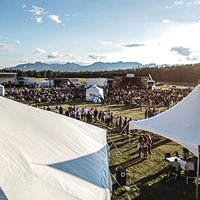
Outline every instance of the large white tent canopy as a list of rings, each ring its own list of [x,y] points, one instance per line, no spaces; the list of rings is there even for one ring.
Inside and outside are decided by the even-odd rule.
[[[111,198],[111,179],[109,169],[109,158],[108,147],[106,137],[106,130],[91,125],[59,114],[25,105],[2,97],[0,97],[0,103],[1,107],[0,118],[1,123],[0,130],[0,187],[9,200],[56,200],[64,200],[68,199],[72,200],[83,199],[91,200],[96,199],[102,199],[103,200]]]
[[[198,85],[192,92],[179,103],[170,109],[154,117],[143,120],[137,121],[133,121],[129,122],[129,130],[135,129],[149,131],[170,139],[185,147],[192,152],[195,156],[199,157],[199,151],[198,147],[200,144],[200,85]]]
[[[94,97],[104,98],[103,91],[103,89],[98,87],[95,85],[92,86],[86,90],[86,101],[93,101]]]
[[[185,147],[189,150],[198,158],[197,163],[197,181],[199,176],[199,156],[200,134],[200,120],[199,122],[200,116],[200,85],[198,85],[192,92],[179,103],[170,109],[158,115],[148,119],[137,121],[133,121],[129,122],[129,130],[136,129],[152,132],[170,139],[181,145]],[[196,187],[196,199],[198,199],[198,181]]]

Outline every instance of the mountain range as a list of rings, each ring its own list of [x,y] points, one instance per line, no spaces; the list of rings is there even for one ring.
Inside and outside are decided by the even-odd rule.
[[[86,66],[74,63],[66,62],[68,63],[62,64],[49,64],[40,62],[24,64],[21,64],[14,67],[4,68],[7,69],[12,70],[31,71],[35,71],[33,70],[40,71],[46,71],[51,70],[51,71],[70,72],[90,71],[97,71],[114,70],[123,69],[121,70],[128,69],[132,69],[138,67],[145,67],[150,66],[148,67],[153,67],[157,66],[157,65],[153,63],[153,64],[144,65],[140,63],[136,62],[123,62],[119,61],[121,62],[106,63],[100,62],[96,62],[92,64]]]

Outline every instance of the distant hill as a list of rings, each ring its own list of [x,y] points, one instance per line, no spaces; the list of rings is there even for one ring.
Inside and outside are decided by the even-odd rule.
[[[28,71],[34,71],[34,70],[38,71],[42,71],[47,70],[45,71],[51,70],[51,71],[70,72],[90,71],[100,71],[111,70],[115,70],[122,69],[120,70],[128,69],[132,69],[138,67],[144,67],[148,66],[151,67],[155,67],[156,65],[157,64],[142,65],[141,63],[135,62],[123,62],[119,61],[121,62],[106,63],[100,62],[96,62],[90,65],[84,66],[74,63],[70,63],[68,62],[64,64],[49,64],[38,62],[37,62],[33,64],[31,63],[18,65],[14,67],[4,68],[7,69],[15,70]]]

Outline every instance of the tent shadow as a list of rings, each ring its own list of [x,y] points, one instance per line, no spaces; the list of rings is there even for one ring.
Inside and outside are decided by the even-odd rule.
[[[48,166],[66,173],[75,176],[99,187],[109,189],[108,177],[111,175],[109,175],[108,166],[109,168],[108,163],[102,162],[105,158],[106,154],[106,148],[102,148],[102,149],[94,153],[75,159],[64,162],[57,163],[48,165]],[[98,164],[101,163],[101,165]]]

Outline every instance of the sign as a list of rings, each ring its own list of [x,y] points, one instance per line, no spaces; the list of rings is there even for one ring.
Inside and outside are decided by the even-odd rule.
[[[131,77],[135,77],[135,74],[126,74],[126,77],[133,78]]]

